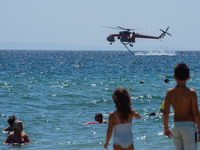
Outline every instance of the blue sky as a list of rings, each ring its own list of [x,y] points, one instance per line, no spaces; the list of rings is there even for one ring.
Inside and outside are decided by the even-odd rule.
[[[118,33],[119,30],[103,28],[99,26],[106,26],[113,27],[120,26],[126,28],[160,28],[164,30],[170,25],[169,32],[173,36],[165,36],[164,40],[140,39],[136,39],[134,46],[131,50],[200,50],[200,16],[199,18],[200,10],[199,8],[200,4],[200,0],[187,1],[189,0],[140,0],[103,0],[99,1],[95,0],[33,0],[12,0],[6,1],[1,0],[0,3],[0,49],[9,48],[9,46],[18,44],[18,48],[20,48],[20,44],[27,44],[29,49],[51,49],[51,47],[45,47],[45,44],[51,44],[54,49],[72,49],[75,47],[79,49],[110,50],[124,50],[125,48],[117,39],[111,47],[106,38],[109,34]],[[141,31],[139,30],[135,33],[158,36],[162,33],[158,30],[150,30]]]

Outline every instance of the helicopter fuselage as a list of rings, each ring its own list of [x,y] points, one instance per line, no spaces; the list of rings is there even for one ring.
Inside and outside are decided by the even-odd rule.
[[[121,42],[123,42],[134,43],[135,41],[135,32],[131,32],[133,33],[126,31],[122,31],[120,32],[118,33],[120,34],[111,34],[107,37],[107,41],[112,42],[116,41],[115,40],[115,38],[116,36],[118,40],[119,38]]]
[[[107,37],[107,41],[109,41],[111,45],[115,40],[115,38],[116,36],[118,40],[119,39],[122,43],[135,43],[135,38],[143,38],[154,39],[158,39],[162,37],[164,33],[163,33],[158,37],[146,35],[139,34],[134,32],[125,31],[121,31],[121,32],[118,33],[120,34],[111,34]]]

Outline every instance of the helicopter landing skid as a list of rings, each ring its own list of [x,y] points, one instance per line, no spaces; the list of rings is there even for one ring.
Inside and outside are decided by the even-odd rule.
[[[130,51],[130,53],[134,55],[132,51],[130,51],[130,49],[126,46],[127,44],[123,43],[123,42],[121,42]],[[129,44],[129,43],[128,44]]]

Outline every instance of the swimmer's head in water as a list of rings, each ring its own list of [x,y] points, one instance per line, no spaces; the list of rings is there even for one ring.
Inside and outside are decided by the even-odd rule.
[[[182,63],[180,63],[176,65],[174,69],[174,73],[177,79],[183,81],[183,80],[187,80],[189,76],[189,68],[186,64]]]
[[[23,128],[23,122],[18,120],[16,120],[13,125],[13,127],[14,131],[19,130],[21,130],[22,132]]]
[[[11,125],[13,125],[13,124],[17,118],[13,115],[14,116],[8,117],[10,118],[6,121]]]
[[[102,113],[96,113],[95,116],[95,121],[102,122],[103,121],[103,117]]]
[[[157,115],[153,112],[152,112],[148,115],[150,116],[154,116]]]
[[[164,80],[166,84],[167,83],[169,82],[169,79],[166,79]]]

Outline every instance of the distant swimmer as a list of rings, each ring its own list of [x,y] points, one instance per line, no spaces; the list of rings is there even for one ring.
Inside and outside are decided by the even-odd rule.
[[[100,123],[107,123],[107,121],[103,119],[103,117],[102,113],[96,113],[95,116],[95,121],[99,122]]]
[[[92,124],[96,124],[107,123],[107,121],[103,119],[103,117],[102,113],[96,113],[95,116],[95,121],[98,121],[96,122],[87,122],[83,124],[85,125]]]
[[[166,79],[164,80],[166,84],[167,83],[169,82],[169,79]]]
[[[10,126],[6,128],[3,130],[1,131],[5,131],[12,132],[13,130],[13,125],[16,119],[17,121],[17,118],[13,115],[14,116],[9,117],[9,119],[7,121]]]
[[[153,112],[152,112],[148,115],[150,116],[154,116],[157,115]]]
[[[14,127],[14,131],[10,133],[4,143],[15,143],[19,144],[24,143],[31,142],[27,134],[22,131],[23,129],[23,122],[21,121],[16,120],[13,125]]]
[[[144,81],[140,81],[140,83],[144,84]]]

